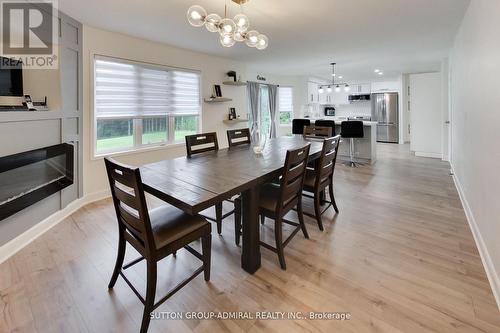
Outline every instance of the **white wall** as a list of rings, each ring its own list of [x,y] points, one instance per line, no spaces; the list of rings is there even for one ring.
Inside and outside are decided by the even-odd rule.
[[[498,146],[500,139],[500,114],[499,110],[500,100],[500,40],[498,36],[500,29],[500,1],[482,0],[473,0],[470,5],[457,35],[450,59],[452,119],[452,150],[451,159],[456,179],[479,249],[498,302],[500,293],[500,203],[500,150]]]
[[[423,74],[413,74],[409,76],[410,84],[411,108],[410,116],[411,118],[411,139],[410,148],[417,156],[421,156],[438,158],[442,157],[442,116],[441,73],[425,73]]]
[[[93,103],[92,98],[93,85],[91,72],[93,67],[93,58],[95,54],[104,55],[168,66],[198,70],[202,72],[202,97],[210,97],[212,90],[212,86],[228,79],[225,74],[230,70],[234,70],[242,75],[242,80],[246,80],[246,68],[244,64],[226,59],[177,48],[121,34],[84,26],[83,34],[84,72],[84,184],[84,194],[94,193],[107,190],[108,186],[103,159],[93,159],[92,153],[93,135],[92,131],[93,117]],[[246,114],[246,91],[244,87],[223,86],[222,90],[224,95],[233,99],[232,102],[220,104],[210,104],[202,103],[202,131],[217,131],[221,147],[227,145],[226,129],[230,128],[221,122],[227,117],[230,107],[234,107],[243,118]],[[115,157],[120,161],[133,165],[139,165],[168,158],[185,155],[185,146],[181,144],[176,146],[149,151],[133,153]]]

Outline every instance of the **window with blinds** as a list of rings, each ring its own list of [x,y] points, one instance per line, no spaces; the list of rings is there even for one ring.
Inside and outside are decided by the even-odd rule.
[[[94,108],[96,135],[95,155],[100,155],[141,148],[153,145],[161,145],[183,141],[185,135],[194,134],[198,132],[201,108],[200,87],[200,73],[187,71],[104,57],[96,57],[94,64]]]
[[[280,87],[278,92],[279,96],[279,107],[280,125],[290,125],[293,118],[293,87]]]

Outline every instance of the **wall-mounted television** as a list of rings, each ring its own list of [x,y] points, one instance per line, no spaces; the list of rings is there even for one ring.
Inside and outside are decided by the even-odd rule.
[[[6,67],[0,66],[0,96],[8,96],[23,97],[23,81],[22,68],[22,64],[19,60],[15,66],[11,66]],[[12,65],[12,62],[8,58],[0,57],[0,63],[8,63]]]

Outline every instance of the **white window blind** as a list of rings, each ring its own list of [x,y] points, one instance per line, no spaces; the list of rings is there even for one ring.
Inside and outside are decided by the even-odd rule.
[[[198,115],[201,109],[200,96],[200,77],[199,73],[178,70],[174,70],[142,64],[98,57],[95,62],[95,108],[96,118],[124,118],[170,115]]]
[[[282,112],[293,112],[293,88],[291,87],[279,87],[279,111]]]

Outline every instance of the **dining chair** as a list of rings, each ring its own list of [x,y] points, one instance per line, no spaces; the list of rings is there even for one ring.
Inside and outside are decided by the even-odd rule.
[[[300,134],[302,135],[304,131],[304,127],[306,126],[310,126],[311,122],[310,119],[293,119],[292,122],[292,134]]]
[[[335,199],[333,189],[333,178],[338,150],[340,139],[340,134],[332,138],[327,138],[324,140],[321,154],[316,164],[314,169],[307,168],[303,188],[303,196],[304,196],[314,199],[314,209],[315,213],[311,214],[307,212],[302,212],[306,215],[316,219],[320,230],[323,231],[323,225],[321,217],[330,206],[332,206],[337,214],[339,211]],[[323,196],[323,192],[324,194],[327,186],[329,189],[330,202],[326,201]],[[328,203],[327,207],[321,212],[321,203],[323,202]],[[314,193],[312,196],[304,192]]]
[[[144,309],[140,332],[144,333],[148,330],[151,312],[167,300],[203,271],[205,281],[210,281],[211,239],[211,225],[204,219],[198,215],[190,215],[170,205],[164,205],[154,209],[148,210],[139,169],[120,164],[110,158],[106,158],[105,163],[118,223],[118,250],[115,266],[108,286],[109,290],[114,287],[119,275],[121,276],[144,305]],[[185,249],[203,262],[202,266],[197,269],[194,273],[172,289],[155,304],[155,298],[157,279],[157,263],[168,255],[173,254],[181,248]],[[140,294],[125,275],[123,271],[143,260],[147,261],[146,296],[144,297]],[[141,256],[127,264],[123,265],[127,243],[134,247]],[[201,239],[202,254],[193,249],[189,244]]]
[[[311,126],[305,126],[304,129],[303,135],[306,137],[331,137],[332,133],[332,131],[331,127],[322,127],[313,125]]]
[[[205,133],[185,136],[187,155],[189,157],[193,156],[193,155],[211,151],[217,151],[219,148],[217,137],[217,135],[214,131],[209,133]]]
[[[251,138],[250,129],[248,128],[242,128],[244,129],[227,130],[227,135],[229,147],[233,147],[248,144],[252,143],[251,142]]]
[[[284,248],[296,234],[301,229],[305,238],[309,238],[304,221],[302,207],[302,191],[309,152],[310,144],[308,144],[301,148],[287,151],[286,158],[282,174],[279,184],[270,183],[262,186],[260,193],[259,210],[259,214],[265,218],[266,217],[275,220],[275,247],[260,241],[260,245],[278,254],[281,269],[286,270],[286,264],[284,254]],[[295,228],[287,239],[283,242],[282,227],[283,223],[294,226]],[[299,223],[294,222],[284,219],[284,216],[296,207]],[[239,238],[241,234],[241,214],[235,214],[235,219]]]
[[[332,130],[332,132],[330,136],[331,137],[335,136],[336,134],[335,125],[336,127],[335,121],[333,120],[320,119],[315,121],[315,126],[324,127],[330,127]]]
[[[198,154],[217,151],[219,150],[217,135],[214,131],[209,133],[204,133],[192,135],[185,136],[187,155],[188,158]],[[215,204],[215,209],[216,217],[214,218],[209,216],[203,215],[202,216],[210,221],[215,222],[217,226],[217,230],[218,234],[222,234],[222,221],[229,216],[234,213],[234,209],[227,213],[223,215],[223,203],[222,202]]]

